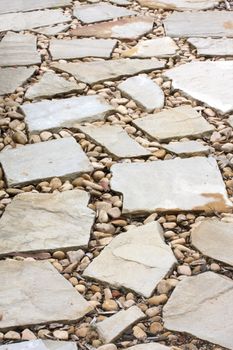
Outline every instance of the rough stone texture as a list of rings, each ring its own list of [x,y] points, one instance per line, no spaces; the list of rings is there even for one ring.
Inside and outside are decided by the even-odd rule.
[[[81,22],[88,24],[89,23],[99,22],[114,19],[120,17],[135,15],[137,14],[135,11],[129,10],[125,8],[112,5],[104,2],[99,2],[101,3],[84,5],[79,5],[74,8],[74,16],[78,18]]]
[[[174,89],[179,89],[189,96],[205,103],[223,113],[227,113],[233,110],[233,60],[231,61],[219,61],[213,62],[209,61],[203,62],[191,62],[169,70],[165,72],[166,76],[172,79],[172,85]]]
[[[228,124],[233,128],[233,115],[229,117],[228,120]]]
[[[126,310],[122,310],[116,314],[108,318],[101,322],[97,323],[96,327],[98,332],[100,336],[106,343],[110,343],[121,336],[124,331],[125,331],[131,326],[140,320],[146,317],[139,307],[135,306],[133,306]]]
[[[93,211],[87,207],[89,200],[89,193],[79,190],[73,190],[60,193],[47,194],[43,193],[25,193],[17,195],[7,207],[0,221],[1,230],[0,235],[1,244],[0,249],[0,255],[18,252],[45,251],[45,250],[52,251],[60,248],[62,249],[87,247],[89,241],[91,228],[93,224],[95,215]]]
[[[209,134],[214,130],[214,126],[210,124],[199,114],[195,110],[188,106],[182,106],[160,112],[158,113],[134,120],[133,123],[139,128],[146,133],[151,137],[157,140],[165,142],[174,139],[178,139],[184,137],[188,137],[197,138]]]
[[[51,8],[55,8],[69,6],[72,4],[71,0],[10,0],[12,1],[5,0],[1,0],[0,5],[0,14],[8,13],[13,12],[23,12],[41,9]]]
[[[163,310],[163,316],[165,323],[165,328],[180,332],[187,332],[197,337],[233,350],[233,331],[232,314],[233,292],[233,281],[227,277],[216,274],[212,272],[207,272],[191,277],[187,277],[179,283]]]
[[[205,220],[200,222],[197,227],[194,227],[191,234],[192,244],[194,246],[205,255],[223,262],[233,266],[233,254],[232,256],[233,248],[233,223],[227,223],[215,220]]]
[[[29,133],[37,133],[44,130],[51,130],[55,131],[63,127],[75,127],[77,123],[80,123],[84,121],[88,121],[103,120],[107,114],[113,111],[113,107],[107,103],[103,97],[97,95],[83,96],[57,100],[50,100],[52,101],[45,100],[35,103],[21,105],[21,108],[25,115],[25,120],[28,126]]]
[[[118,85],[118,88],[124,96],[126,96],[135,101],[140,107],[146,111],[150,112],[155,109],[159,109],[163,108],[164,104],[164,94],[161,88],[154,82],[146,76],[138,76],[132,77],[127,79]]]
[[[227,11],[208,11],[204,12],[186,12],[182,13],[174,12],[168,17],[164,21],[166,35],[174,37],[233,37],[233,28],[232,24],[233,18],[233,12]]]
[[[51,67],[59,71],[66,72],[73,75],[77,80],[90,84],[93,84],[107,80],[114,80],[119,79],[124,76],[130,76],[139,73],[146,72],[150,72],[154,70],[159,69],[164,67],[164,62],[156,60],[148,59],[117,59],[119,60],[99,61],[94,62],[72,63],[53,63]]]
[[[150,297],[159,282],[170,270],[176,262],[176,260],[169,246],[164,243],[163,234],[163,230],[158,222],[151,222],[149,224],[132,229],[119,235],[113,239],[107,247],[105,247],[98,257],[94,259],[84,272],[84,276],[105,282],[115,287],[124,287],[146,297]]]
[[[30,68],[22,67],[19,67],[15,68],[6,68],[0,69],[0,95],[3,95],[13,93],[18,87],[22,85],[35,73],[36,69],[35,67],[28,67]]]
[[[163,0],[138,0],[139,4],[142,6],[148,7],[152,9],[162,8],[163,9],[169,9],[178,11],[199,10],[203,10],[212,8],[217,5],[220,2],[216,0]]]
[[[172,348],[166,346],[158,343],[154,343],[153,342],[149,343],[139,344],[128,348],[125,350],[172,350]]]
[[[0,350],[77,350],[77,345],[73,342],[55,341],[47,340],[35,339],[37,340],[26,341],[18,343],[8,344],[7,344],[0,346]]]
[[[0,262],[0,308],[3,316],[0,322],[0,329],[6,329],[11,327],[26,326],[51,322],[67,322],[73,320],[77,320],[81,318],[91,310],[91,308],[87,301],[78,293],[66,279],[62,277],[54,267],[50,263],[41,261],[22,261],[6,260]]]
[[[42,34],[49,36],[57,35],[58,34],[62,32],[66,32],[70,26],[69,24],[59,24],[55,26],[50,26],[40,27],[38,28],[33,30],[34,32]]]
[[[117,40],[107,39],[78,39],[68,40],[58,39],[52,38],[50,44],[50,48],[49,48],[51,55],[54,60],[63,59],[71,59],[78,58],[91,57],[110,58],[112,52],[117,43]]]
[[[130,137],[127,133],[122,127],[114,125],[109,125],[95,126],[92,125],[88,126],[80,126],[79,130],[90,137],[93,141],[99,144],[105,148],[109,153],[118,158],[127,158],[144,156],[148,156],[152,154],[143,147],[137,143],[134,139]]]
[[[81,146],[76,142],[74,138],[70,137],[61,139],[27,145],[23,147],[7,150],[0,153],[0,162],[3,168],[8,186],[13,186],[40,182],[38,181],[54,178],[52,177],[73,178],[82,173],[89,172],[93,170],[92,166],[86,155],[82,150]]]
[[[210,150],[210,148],[209,147],[204,145],[200,142],[196,141],[184,141],[182,142],[171,142],[167,145],[163,144],[162,147],[170,152],[174,153],[180,156],[180,157],[185,156],[194,156],[205,155],[209,154]]]
[[[188,40],[188,44],[189,43],[197,49],[197,53],[198,55],[211,56],[233,56],[233,39],[223,38],[219,39],[207,38],[191,38],[189,39]]]
[[[112,175],[111,184],[112,190],[123,193],[123,213],[128,214],[143,214],[153,212],[164,212],[169,211],[173,212],[188,211],[203,211],[210,213],[215,211],[219,212],[230,211],[232,207],[230,200],[228,199],[226,189],[215,159],[211,157],[195,157],[184,159],[176,158],[171,160],[161,161],[154,161],[146,163],[130,163],[114,164],[111,168]]]

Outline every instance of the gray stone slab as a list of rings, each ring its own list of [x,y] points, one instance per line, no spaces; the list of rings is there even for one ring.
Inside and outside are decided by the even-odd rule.
[[[170,152],[174,153],[180,156],[181,157],[190,156],[194,156],[207,155],[211,152],[209,147],[204,145],[200,142],[196,141],[183,141],[181,142],[171,142],[167,145],[163,144],[162,147]]]
[[[53,178],[54,177],[60,177],[64,179],[68,178],[71,179],[85,172],[90,172],[94,169],[80,146],[75,140],[76,139],[70,137],[62,139],[55,140],[27,145],[19,148],[6,150],[0,154],[0,162],[3,168],[8,186],[16,186],[39,182],[39,181]]]
[[[13,93],[17,88],[21,86],[35,73],[36,69],[35,67],[28,67],[30,68],[22,67],[18,67],[16,68],[0,68],[0,95],[3,95]]]
[[[128,348],[125,350],[172,350],[172,348],[166,346],[158,343],[154,343],[153,342],[149,343],[139,344]]]
[[[105,116],[114,110],[112,106],[107,103],[103,97],[96,95],[91,95],[89,96],[71,97],[71,98],[56,100],[45,100],[35,103],[28,103],[21,106],[22,111],[25,115],[25,119],[30,133],[38,133],[44,130],[51,130],[55,131],[63,127],[75,127],[79,123],[84,122],[89,122],[97,120],[104,120]]]
[[[48,350],[77,350],[77,346],[75,342],[71,341],[59,341],[47,340],[43,340],[43,342],[46,346]]]
[[[0,14],[15,12],[24,12],[28,11],[44,9],[49,8],[56,8],[60,7],[71,6],[72,2],[71,0],[13,0],[9,1],[7,0],[1,0],[0,5]]]
[[[119,60],[100,61],[77,63],[53,63],[51,67],[59,71],[67,72],[67,73],[71,74],[78,80],[89,84],[93,84],[107,80],[114,80],[119,79],[124,76],[129,76],[137,74],[137,73],[150,72],[164,67],[164,62],[153,59],[117,59]]]
[[[68,341],[68,342],[63,341],[59,341],[47,340],[36,339],[36,340],[27,341],[8,344],[7,344],[0,346],[0,350],[77,350],[77,345],[73,342]]]
[[[223,38],[219,39],[207,38],[190,38],[189,37],[188,42],[189,43],[197,49],[197,53],[198,55],[211,56],[209,57],[216,56],[233,56],[233,39]]]
[[[69,29],[70,25],[68,24],[59,24],[55,26],[50,26],[40,27],[36,29],[33,29],[34,32],[49,36],[57,35],[58,34],[62,32],[66,32]]]
[[[123,287],[134,291],[137,293],[146,297],[150,297],[159,282],[170,270],[176,262],[175,258],[170,247],[165,244],[163,237],[163,231],[159,223],[154,221],[150,223],[127,231],[114,238],[107,247],[105,247],[98,257],[94,259],[84,271],[84,276],[103,282],[105,282],[115,287],[119,288]],[[129,186],[129,177],[127,180]],[[139,186],[137,190],[141,188]]]
[[[233,350],[233,331],[232,314],[233,292],[233,281],[227,277],[211,272],[207,272],[191,277],[187,277],[181,281],[175,289],[167,303],[163,309],[163,316],[165,323],[165,328],[176,331],[189,333],[199,338],[224,347]]]
[[[0,322],[0,329],[2,330],[14,327],[22,327],[54,322],[60,322],[64,323],[78,320],[91,311],[90,305],[56,269],[49,262],[43,261],[24,261],[6,260],[0,262],[0,308],[3,316]]]
[[[138,0],[139,4],[142,6],[148,7],[152,9],[156,9],[161,8],[166,10],[167,9],[179,11],[203,10],[210,9],[218,5],[219,1],[215,0],[163,0]]]
[[[231,211],[232,204],[228,197],[222,177],[215,159],[211,157],[193,157],[184,159],[176,158],[171,160],[161,161],[155,161],[143,163],[130,163],[114,164],[111,168],[112,177],[111,182],[111,188],[112,190],[123,194],[123,214],[143,214],[157,212],[204,211],[208,213]]]

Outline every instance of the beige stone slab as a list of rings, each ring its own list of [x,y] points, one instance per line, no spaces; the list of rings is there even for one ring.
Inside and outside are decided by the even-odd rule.
[[[225,38],[218,39],[208,38],[190,38],[189,37],[188,42],[189,43],[197,49],[197,50],[198,55],[211,56],[209,57],[216,56],[233,56],[233,39]]]
[[[1,0],[0,5],[0,14],[15,12],[24,12],[28,11],[44,9],[49,8],[56,8],[68,6],[71,6],[72,2],[71,0],[9,0],[11,1],[5,0]]]
[[[210,9],[218,5],[219,1],[215,0],[164,0],[138,0],[139,4],[142,6],[148,7],[152,9],[157,9],[161,8],[166,10],[167,9],[179,11],[199,10],[203,10]]]
[[[37,340],[26,341],[14,343],[7,344],[0,346],[0,350],[77,350],[77,347],[75,343],[70,341],[67,342],[63,341],[59,341],[47,340],[35,339]]]
[[[196,141],[183,141],[181,142],[171,142],[168,144],[163,144],[162,147],[170,152],[174,153],[180,156],[181,157],[190,156],[194,156],[207,155],[211,152],[209,147],[204,145],[200,142]]]
[[[3,95],[13,93],[17,88],[21,86],[35,73],[36,69],[35,67],[28,67],[30,68],[24,67],[17,67],[15,68],[0,68],[0,96]]]

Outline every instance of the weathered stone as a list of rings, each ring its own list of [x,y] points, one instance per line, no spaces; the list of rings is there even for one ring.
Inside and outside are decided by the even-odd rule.
[[[194,46],[197,50],[198,55],[211,56],[232,56],[233,54],[233,39],[223,38],[219,39],[207,38],[190,38],[187,42]]]
[[[188,137],[197,138],[211,133],[215,128],[210,124],[199,114],[195,110],[188,106],[182,106],[171,109],[162,111],[158,113],[134,120],[133,123],[151,137],[157,140],[165,142],[177,138]]]
[[[231,61],[219,61],[193,62],[181,65],[166,71],[165,75],[172,80],[172,85],[174,89],[179,89],[189,96],[205,103],[223,113],[227,113],[233,110],[233,60]]]
[[[72,4],[72,0],[11,0],[10,2],[7,0],[1,0],[0,7],[0,14],[15,12],[23,12],[42,9],[51,8],[55,8],[69,6]]]
[[[48,340],[44,340],[36,339],[38,340],[34,340],[17,343],[9,344],[7,344],[0,346],[0,350],[77,350],[77,345],[73,342],[54,341]]]
[[[35,67],[28,67],[30,68],[22,67],[18,67],[16,68],[6,68],[0,69],[0,95],[4,95],[6,94],[13,93],[18,87],[22,85],[35,73],[36,69]]]
[[[233,258],[232,254],[233,248],[233,223],[227,223],[215,220],[204,220],[194,227],[191,234],[192,244],[205,255],[233,266]]]
[[[233,302],[233,284],[232,280],[224,276],[219,275],[212,272],[207,272],[191,277],[187,277],[179,283],[163,310],[163,316],[165,323],[165,328],[180,332],[184,332],[189,333],[201,339],[206,340],[224,347],[228,349],[233,349],[233,334],[232,311],[231,306]]]
[[[228,198],[223,180],[216,161],[211,157],[207,158],[203,157],[195,157],[191,158],[183,159],[178,158],[164,161],[154,161],[146,163],[130,163],[114,164],[111,168],[112,175],[111,184],[112,190],[122,193],[124,198],[123,205],[123,213],[128,214],[143,214],[157,211],[160,212],[173,211],[171,212],[189,211],[222,212],[231,210],[232,204]]]
[[[49,26],[41,27],[34,29],[33,28],[33,32],[39,33],[42,34],[49,36],[57,35],[58,34],[62,32],[66,32],[70,26],[69,24],[59,24],[55,26]]]
[[[77,63],[53,63],[51,67],[59,71],[63,71],[73,75],[77,80],[90,84],[93,84],[107,80],[114,80],[119,79],[124,76],[129,76],[144,72],[150,72],[154,70],[159,69],[164,67],[164,62],[156,60],[148,59],[117,59],[119,60],[100,61]]]
[[[131,5],[131,2],[128,0],[110,0],[111,3],[114,4],[122,6],[126,6]]]
[[[4,170],[8,186],[13,186],[39,182],[41,180],[50,179],[54,177],[60,177],[64,179],[69,178],[75,178],[76,176],[85,172],[89,172],[93,170],[90,162],[78,143],[71,137],[61,139],[27,145],[23,147],[7,150],[0,153],[0,162]]]
[[[172,348],[166,346],[158,343],[154,343],[153,342],[149,343],[139,344],[128,348],[125,350],[172,350]]]
[[[151,295],[159,282],[169,271],[176,262],[176,260],[169,246],[166,245],[163,239],[162,228],[158,222],[151,222],[149,224],[132,229],[119,235],[111,241],[109,245],[102,251],[98,257],[94,259],[84,272],[84,276],[88,277],[108,283],[113,286],[118,287],[124,287],[133,290],[137,293],[147,297]],[[129,180],[127,185],[130,185]]]
[[[46,346],[48,350],[77,350],[77,346],[75,342],[69,341],[61,341],[47,340],[43,340],[43,342]],[[39,348],[38,350],[40,350]]]
[[[219,2],[218,0],[166,0],[138,0],[141,6],[150,7],[148,8],[155,9],[160,8],[165,9],[169,9],[179,11],[200,10],[204,10],[212,8],[216,6]]]
[[[233,129],[233,115],[231,115],[228,119],[228,123]]]
[[[113,107],[106,102],[103,97],[97,95],[83,96],[57,100],[50,100],[52,101],[45,100],[35,103],[21,105],[21,108],[27,118],[25,118],[29,132],[36,133],[45,130],[56,130],[63,127],[75,127],[77,123],[80,123],[84,121],[92,121],[104,119],[107,114],[113,111]]]
[[[209,147],[204,145],[200,142],[196,141],[185,141],[183,142],[171,142],[167,145],[163,144],[162,147],[170,152],[174,153],[180,156],[180,157],[185,156],[196,156],[205,155],[209,154],[210,150],[210,148]]]

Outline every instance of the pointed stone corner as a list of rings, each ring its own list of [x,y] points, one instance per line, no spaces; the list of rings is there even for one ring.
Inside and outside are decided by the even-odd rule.
[[[68,341],[64,341],[44,340],[37,339],[35,340],[27,341],[16,343],[7,344],[0,346],[0,350],[77,350],[77,346],[75,342]]]
[[[138,0],[139,4],[142,6],[148,7],[152,9],[156,9],[161,8],[167,10],[186,11],[199,10],[203,10],[210,9],[216,6],[220,2],[217,0],[191,0],[193,1],[187,0]]]
[[[227,277],[210,272],[206,272],[192,277],[187,277],[180,282],[177,286],[163,309],[163,313],[164,325],[167,329],[180,332],[185,332],[199,338],[224,347],[233,350],[233,331],[232,314],[233,294],[233,281]]]
[[[17,67],[15,68],[0,68],[0,96],[12,93],[19,87],[21,86],[35,73],[36,69],[35,67]]]
[[[84,272],[84,276],[98,281],[105,282],[115,287],[123,287],[146,297],[150,297],[160,280],[166,276],[176,262],[176,259],[172,252],[171,248],[165,244],[163,237],[163,232],[162,228],[158,222],[153,222],[148,224],[132,229],[119,235],[111,241],[111,243],[102,251],[98,257],[94,259]]]
[[[171,142],[168,144],[163,144],[160,146],[164,149],[181,157],[199,156],[208,155],[210,152],[210,147],[202,144],[201,142],[195,141],[184,141],[180,142]]]

